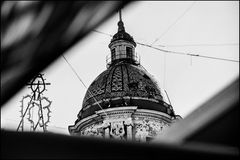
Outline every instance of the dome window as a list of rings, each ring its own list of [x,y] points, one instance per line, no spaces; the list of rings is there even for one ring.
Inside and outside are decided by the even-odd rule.
[[[112,61],[116,59],[116,51],[114,47],[112,50],[111,48],[111,57]]]
[[[132,58],[133,52],[132,53],[132,48],[128,47],[126,47],[126,54],[127,58]]]

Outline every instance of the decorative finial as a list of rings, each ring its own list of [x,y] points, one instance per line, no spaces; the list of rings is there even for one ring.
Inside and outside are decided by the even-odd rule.
[[[119,11],[119,17],[118,28],[118,32],[125,31],[124,24],[122,20],[121,8]]]
[[[119,21],[122,21],[121,8],[119,11]]]

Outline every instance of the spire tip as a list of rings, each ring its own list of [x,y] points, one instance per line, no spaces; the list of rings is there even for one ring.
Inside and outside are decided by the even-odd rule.
[[[118,28],[118,32],[123,31],[125,31],[124,25],[122,19],[121,9],[119,9],[119,17]]]
[[[121,8],[119,11],[119,21],[123,21],[122,20]]]

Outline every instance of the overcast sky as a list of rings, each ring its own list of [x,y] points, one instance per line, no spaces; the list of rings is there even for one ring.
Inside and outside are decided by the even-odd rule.
[[[218,1],[211,2],[207,1],[197,2],[188,1],[180,2],[168,1],[170,2],[154,1],[152,2],[139,2],[133,3],[122,10],[122,18],[127,32],[132,35],[135,41],[147,44],[163,49],[174,51],[235,60],[239,60],[239,1],[230,2]],[[141,57],[141,63],[151,75],[153,75],[161,88],[167,91],[176,114],[180,114],[183,118],[230,83],[239,76],[239,63],[234,62],[210,59],[184,55],[179,55],[162,52],[145,46],[137,45],[136,51]],[[62,57],[61,57],[41,73],[45,74],[46,81],[51,83],[44,95],[52,101],[51,110],[51,121],[49,124],[49,131],[68,134],[68,125],[72,125],[77,118],[77,115],[81,108],[86,89],[81,83]],[[65,55],[68,60],[86,85],[88,87],[95,78],[106,69],[106,57],[110,52],[108,45],[112,37],[102,34],[91,32],[85,39],[70,49]],[[20,91],[1,109],[1,127],[15,130],[20,122],[20,101],[24,95],[31,94],[31,90],[26,87]],[[115,15],[95,30],[114,35],[117,31],[118,14]]]

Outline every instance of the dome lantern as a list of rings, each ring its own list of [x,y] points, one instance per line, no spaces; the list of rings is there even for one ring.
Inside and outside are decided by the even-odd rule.
[[[111,55],[107,56],[107,68],[112,65],[117,63],[121,61],[127,62],[131,64],[138,65],[139,63],[138,57],[135,51],[136,44],[132,36],[125,31],[124,22],[123,24],[122,18],[121,11],[120,9],[119,14],[118,31],[113,37],[109,45]]]

